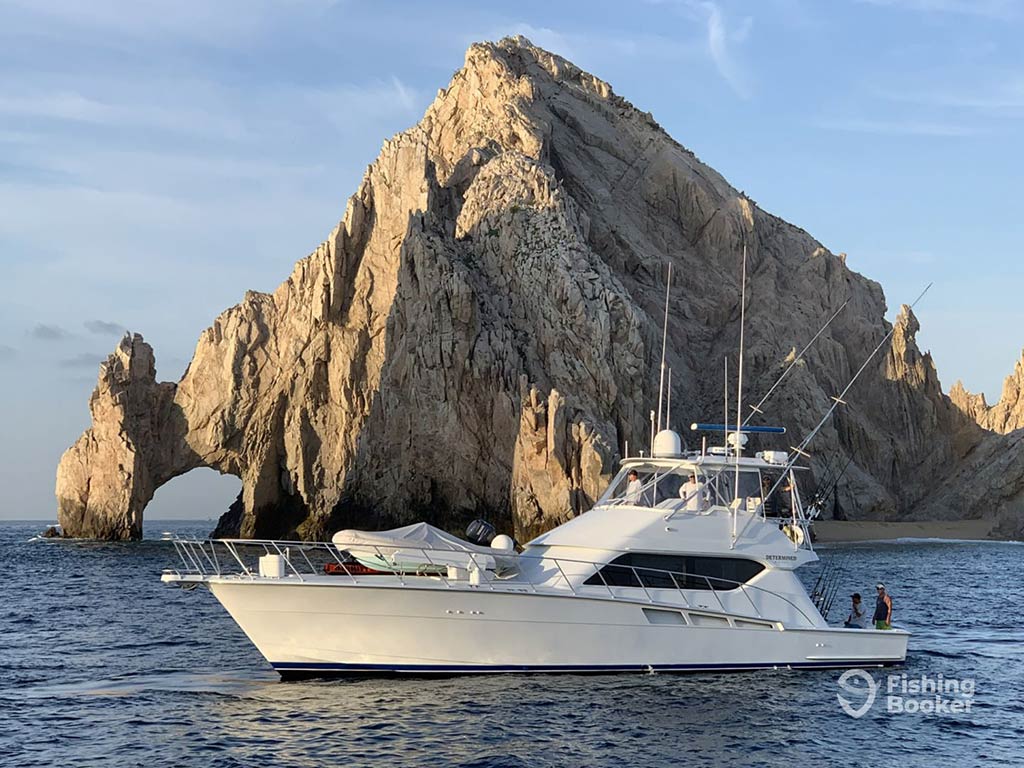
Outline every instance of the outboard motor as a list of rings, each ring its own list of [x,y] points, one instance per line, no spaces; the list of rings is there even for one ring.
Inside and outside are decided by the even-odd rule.
[[[476,519],[469,524],[466,530],[466,538],[470,541],[481,546],[489,546],[497,534],[496,528],[488,521],[481,519]]]

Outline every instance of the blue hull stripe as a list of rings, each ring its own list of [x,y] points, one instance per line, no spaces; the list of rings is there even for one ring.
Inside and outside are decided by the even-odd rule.
[[[781,668],[825,669],[843,667],[867,667],[896,665],[904,663],[904,659],[884,659],[872,660],[860,659],[856,660],[830,660],[799,662],[710,664],[675,664],[579,665],[412,665],[294,662],[270,662],[274,669],[280,672],[395,673],[441,674],[452,673],[578,672],[633,672],[664,671],[734,671]]]

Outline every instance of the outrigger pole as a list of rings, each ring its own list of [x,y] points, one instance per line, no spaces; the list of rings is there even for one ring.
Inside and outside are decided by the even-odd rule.
[[[790,472],[800,458],[809,456],[805,450],[810,443],[834,412],[840,404],[845,404],[845,396],[875,356],[882,348],[894,333],[896,328],[895,323],[868,356],[838,396],[831,397],[833,402],[818,423],[798,445],[793,447],[794,455],[764,498],[771,496]],[[934,283],[929,283],[910,306],[910,310],[917,305]]]
[[[849,303],[849,298],[839,307],[811,339],[807,343],[790,363],[767,392],[756,405],[750,406],[751,412],[742,423],[746,425],[754,415],[763,413],[761,408],[774,392],[790,372],[803,357],[808,350],[835,319],[845,308]]]

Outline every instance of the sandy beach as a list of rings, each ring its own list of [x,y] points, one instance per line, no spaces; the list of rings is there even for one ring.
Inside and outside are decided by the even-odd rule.
[[[963,520],[957,521],[886,522],[874,521],[818,521],[813,524],[817,542],[843,542],[891,540],[908,538],[923,539],[946,539],[985,540],[995,538],[991,534],[994,522],[990,520]]]

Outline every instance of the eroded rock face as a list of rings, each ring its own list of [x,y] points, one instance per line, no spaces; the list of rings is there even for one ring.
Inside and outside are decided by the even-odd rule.
[[[59,519],[65,535],[86,538],[117,539],[141,538],[143,510],[161,484],[196,466],[183,441],[187,428],[174,403],[176,384],[155,382],[155,359],[151,347],[137,335],[126,335],[100,368],[99,380],[89,403],[93,426],[63,455],[58,469],[56,487]]]
[[[889,332],[881,287],[853,272],[807,233],[763,211],[598,79],[521,38],[471,46],[465,64],[415,127],[386,142],[329,238],[272,294],[249,293],[201,335],[193,360],[178,385],[154,382],[151,350],[138,336],[122,344],[102,373],[92,401],[93,426],[61,460],[57,485],[61,523],[70,536],[137,537],[143,508],[161,483],[198,465],[241,477],[243,493],[218,530],[249,536],[322,536],[339,527],[400,525],[421,518],[453,528],[476,516],[488,516],[522,541],[585,509],[606,486],[628,441],[634,452],[647,444],[656,391],[666,264],[674,265],[667,364],[672,368],[673,425],[714,418],[721,412],[723,359],[735,370],[738,337],[740,253],[748,251],[747,401],[766,391],[788,360],[844,301],[846,308],[767,407],[768,419],[801,434],[814,425],[852,374]],[[942,395],[931,359],[915,347],[917,320],[905,310],[890,340],[814,445],[813,465],[819,472],[838,455],[854,458],[836,496],[843,515],[897,517],[913,514],[932,490],[931,475],[958,461],[981,439],[982,429]]]
[[[968,417],[985,429],[996,433],[1005,434],[1024,428],[1024,352],[1016,364],[1013,373],[1005,378],[1001,398],[994,406],[988,406],[984,394],[973,394],[966,390],[961,381],[955,383],[949,394],[951,402]]]

